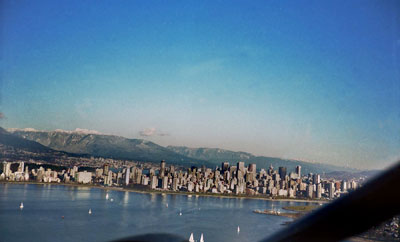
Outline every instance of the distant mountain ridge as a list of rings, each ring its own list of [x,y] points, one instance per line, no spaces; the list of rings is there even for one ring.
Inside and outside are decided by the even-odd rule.
[[[217,148],[191,148],[183,146],[167,146],[167,148],[180,154],[193,158],[207,160],[212,163],[216,165],[221,166],[221,162],[228,161],[232,165],[236,165],[236,161],[243,161],[247,164],[251,163],[255,163],[257,166],[257,168],[266,168],[271,165],[276,168],[283,166],[288,168],[288,172],[293,171],[297,165],[301,165],[303,174],[310,173],[322,173],[336,171],[357,171],[356,169],[336,166],[330,165],[329,164],[313,163],[295,160],[283,159],[274,157],[258,156],[245,152],[239,152],[233,151]]]
[[[85,154],[107,158],[122,159],[139,161],[158,162],[165,160],[169,163],[181,165],[193,165],[204,164],[211,167],[211,164],[204,160],[188,157],[177,153],[171,150],[156,144],[152,142],[140,139],[130,139],[119,136],[110,135],[106,135],[94,132],[87,132],[86,130],[80,129],[76,131],[66,131],[62,130],[50,131],[42,131],[30,129],[8,129],[13,134],[28,140],[34,141],[55,150],[79,154]]]
[[[258,156],[245,152],[238,152],[216,148],[191,148],[183,146],[173,146],[163,147],[152,142],[141,139],[130,139],[119,136],[101,134],[96,131],[81,129],[77,129],[73,131],[55,130],[57,131],[42,131],[31,129],[8,129],[12,134],[30,141],[34,141],[46,147],[59,151],[63,151],[71,153],[90,155],[99,157],[140,161],[157,163],[161,160],[166,160],[167,163],[185,166],[189,166],[193,165],[198,166],[205,165],[209,167],[221,166],[221,162],[228,161],[232,166],[239,161],[244,161],[247,165],[254,162],[258,168],[267,168],[271,165],[277,169],[280,165],[288,168],[288,172],[293,171],[297,165],[302,166],[302,173],[326,173],[334,171],[346,171],[350,172],[359,171],[355,169],[324,164],[284,159],[274,157]]]
[[[22,149],[29,152],[51,152],[54,151],[50,148],[36,142],[24,139],[11,134],[4,129],[0,127],[0,144],[6,146],[10,146],[10,147]]]
[[[370,178],[375,176],[382,172],[382,170],[365,170],[363,171],[354,172],[342,171],[335,171],[324,174],[321,178],[328,179],[333,178],[339,180],[350,180],[354,178],[358,179],[361,178]]]
[[[255,156],[251,154],[246,152],[238,152],[217,148],[191,148],[183,146],[167,146],[167,148],[176,152],[184,155],[190,157],[197,157],[198,159],[211,160],[235,160],[239,161],[244,160],[249,160],[249,159],[254,157]]]
[[[84,157],[88,156],[82,155],[72,154],[67,152],[54,150],[48,147],[34,141],[28,140],[18,136],[12,134],[8,132],[4,129],[0,127],[0,158],[4,160],[11,160],[28,159],[40,160],[52,163],[60,159],[67,157],[77,157],[75,158]]]

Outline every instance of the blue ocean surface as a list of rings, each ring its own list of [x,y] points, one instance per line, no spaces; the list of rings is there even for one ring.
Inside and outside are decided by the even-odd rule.
[[[285,202],[250,199],[208,197],[180,195],[152,194],[107,190],[95,188],[57,185],[12,184],[2,183],[0,187],[0,242],[21,241],[57,241],[61,242],[74,241],[108,241],[129,236],[147,233],[171,233],[188,239],[192,232],[196,241],[203,232],[205,242],[220,241],[258,241],[283,228],[285,222],[291,221],[291,218],[252,213],[256,209],[262,210],[292,205],[301,205],[305,203],[293,202]],[[24,205],[24,209],[19,209],[21,201]],[[239,225],[240,233],[236,232]]]

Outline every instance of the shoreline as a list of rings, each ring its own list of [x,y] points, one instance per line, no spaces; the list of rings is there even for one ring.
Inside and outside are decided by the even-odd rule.
[[[295,219],[293,220],[297,219],[306,214],[306,213],[295,212],[295,213],[280,212],[278,213],[275,211],[270,210],[266,209],[262,211],[260,210],[254,210],[253,213],[260,214],[270,215],[274,216],[278,216],[290,218]]]
[[[120,187],[108,187],[97,185],[89,184],[67,183],[52,183],[21,181],[0,181],[0,184],[19,184],[48,185],[56,185],[76,187],[96,188],[104,190],[109,190],[127,192],[131,192],[145,194],[161,194],[161,195],[165,194],[172,195],[195,196],[212,197],[223,198],[246,199],[253,199],[270,201],[283,202],[294,202],[315,203],[327,203],[330,201],[318,200],[312,200],[284,198],[275,198],[277,199],[272,198],[256,196],[229,195],[219,194],[194,193],[186,192],[163,191],[161,190],[140,190],[132,188]]]

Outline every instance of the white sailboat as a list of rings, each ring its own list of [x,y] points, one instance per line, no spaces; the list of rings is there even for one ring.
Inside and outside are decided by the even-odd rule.
[[[166,203],[166,207],[168,208],[168,203]]]
[[[92,214],[92,212],[90,208],[88,212],[90,214],[88,215]]]
[[[193,233],[191,233],[189,240],[189,242],[196,242],[194,240]]]
[[[21,211],[24,207],[23,202],[21,202],[20,207]]]
[[[203,233],[201,233],[200,242],[204,242]]]
[[[240,232],[240,227],[238,225],[237,230],[238,235]]]
[[[180,211],[179,216],[182,216],[182,213],[180,208]]]
[[[107,201],[109,198],[109,194],[107,192],[106,197]]]

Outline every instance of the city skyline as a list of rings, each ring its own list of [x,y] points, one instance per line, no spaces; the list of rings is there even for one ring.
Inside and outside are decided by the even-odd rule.
[[[247,165],[240,161],[231,165],[230,162],[223,162],[220,167],[213,169],[205,166],[186,168],[168,165],[163,159],[158,166],[154,163],[116,162],[109,158],[103,165],[94,167],[83,167],[83,169],[75,165],[69,168],[55,165],[50,167],[57,169],[45,168],[35,163],[17,162],[2,162],[2,171],[0,175],[0,181],[19,182],[29,182],[34,181],[42,183],[66,183],[85,184],[121,187],[142,191],[156,190],[166,192],[184,192],[199,194],[212,194],[258,196],[270,197],[330,200],[344,195],[350,190],[356,190],[359,182],[365,182],[366,176],[357,176],[346,179],[338,179],[330,177],[322,180],[320,174],[316,173],[301,174],[301,166],[297,165],[294,172],[288,173],[287,167],[280,166],[278,170],[274,170],[272,164],[268,169],[264,168],[257,170],[256,164],[252,163]],[[28,165],[33,165],[37,168],[29,170]],[[18,168],[14,167],[18,163]],[[114,171],[109,168],[114,167]],[[92,170],[87,172],[88,168]]]
[[[309,7],[296,1],[288,5],[282,2],[186,2],[172,1],[154,6],[151,2],[118,2],[64,1],[55,2],[41,0],[34,3],[27,1],[6,1],[2,3],[2,74],[0,112],[0,126],[7,128],[34,128],[40,130],[72,130],[79,128],[132,138],[143,138],[164,146],[169,145],[219,148],[262,155],[370,169],[386,167],[400,158],[400,121],[399,52],[400,48],[399,5],[396,1],[335,2],[331,3],[314,1]]]

